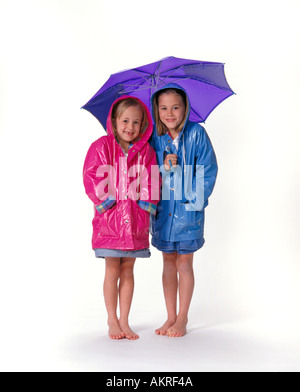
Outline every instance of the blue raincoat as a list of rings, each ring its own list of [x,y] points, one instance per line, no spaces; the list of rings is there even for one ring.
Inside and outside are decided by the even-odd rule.
[[[208,199],[212,192],[215,184],[218,168],[215,154],[210,140],[205,130],[201,125],[189,121],[190,103],[186,122],[182,131],[179,135],[179,140],[178,151],[176,148],[171,137],[167,134],[159,136],[155,128],[150,142],[157,154],[157,159],[163,179],[162,198],[158,204],[156,216],[151,217],[151,233],[154,240],[173,242],[188,241],[196,240],[200,248],[204,243],[204,210],[208,203]],[[165,171],[163,164],[167,154],[176,154],[178,157],[177,167],[169,171]],[[175,84],[171,84],[163,87],[162,89],[173,88],[184,90],[179,86]],[[152,108],[153,104],[155,93],[152,97]]]

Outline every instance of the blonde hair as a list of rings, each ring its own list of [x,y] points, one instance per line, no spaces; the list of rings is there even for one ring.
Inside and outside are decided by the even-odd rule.
[[[157,131],[159,136],[165,135],[168,131],[168,129],[166,125],[161,121],[159,114],[159,98],[162,94],[166,94],[173,93],[179,95],[182,99],[183,102],[185,106],[185,113],[184,118],[182,122],[179,126],[177,130],[177,131],[181,132],[183,129],[188,115],[189,109],[189,105],[187,96],[184,91],[179,89],[173,88],[168,88],[166,89],[160,90],[155,96],[153,101],[154,117],[155,122]]]
[[[112,110],[111,118],[112,122],[113,133],[116,139],[118,139],[117,135],[116,124],[116,119],[121,117],[124,112],[130,107],[139,107],[141,110],[143,114],[139,135],[135,142],[139,140],[142,135],[145,131],[148,126],[148,118],[147,113],[144,107],[139,100],[133,97],[131,98],[124,98],[124,99],[117,102],[114,106]]]

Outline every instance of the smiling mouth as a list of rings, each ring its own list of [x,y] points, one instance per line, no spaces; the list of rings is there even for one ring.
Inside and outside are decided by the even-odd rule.
[[[125,130],[124,134],[129,136],[133,136],[135,134],[131,132],[126,132]]]

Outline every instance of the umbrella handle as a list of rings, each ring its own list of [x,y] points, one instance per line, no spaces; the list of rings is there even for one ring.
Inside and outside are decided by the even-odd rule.
[[[171,153],[171,151],[169,147],[168,145],[164,152],[164,161],[166,157],[166,155]],[[171,159],[169,159],[170,169],[171,172],[174,172],[174,170]]]
[[[175,171],[171,160],[169,160],[170,167],[170,171],[174,173]]]

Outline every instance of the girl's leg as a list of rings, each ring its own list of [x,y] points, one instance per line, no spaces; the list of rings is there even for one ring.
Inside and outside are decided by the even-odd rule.
[[[134,271],[135,258],[122,258],[121,261],[120,284],[119,287],[120,309],[120,316],[119,323],[123,333],[127,339],[134,340],[138,339],[140,337],[135,333],[133,332],[129,326],[129,314],[131,306],[133,296],[134,288],[134,276],[133,269]]]
[[[118,281],[120,277],[120,258],[106,258],[106,267],[104,283],[103,288],[105,303],[108,315],[109,335],[111,339],[121,339],[125,337],[125,336],[121,329],[117,315],[118,291]]]
[[[163,260],[164,264],[163,271],[163,284],[164,294],[167,311],[168,318],[164,325],[160,328],[155,331],[157,335],[166,335],[168,330],[175,322],[177,318],[177,298],[178,282],[176,261],[177,257],[177,252],[171,254],[163,253]]]
[[[193,259],[194,254],[190,253],[192,254],[180,255],[177,256],[177,268],[179,275],[179,313],[176,321],[174,325],[168,329],[168,336],[173,337],[180,337],[186,335],[186,328],[188,321],[188,313],[193,293],[194,287],[195,282],[194,282]]]

